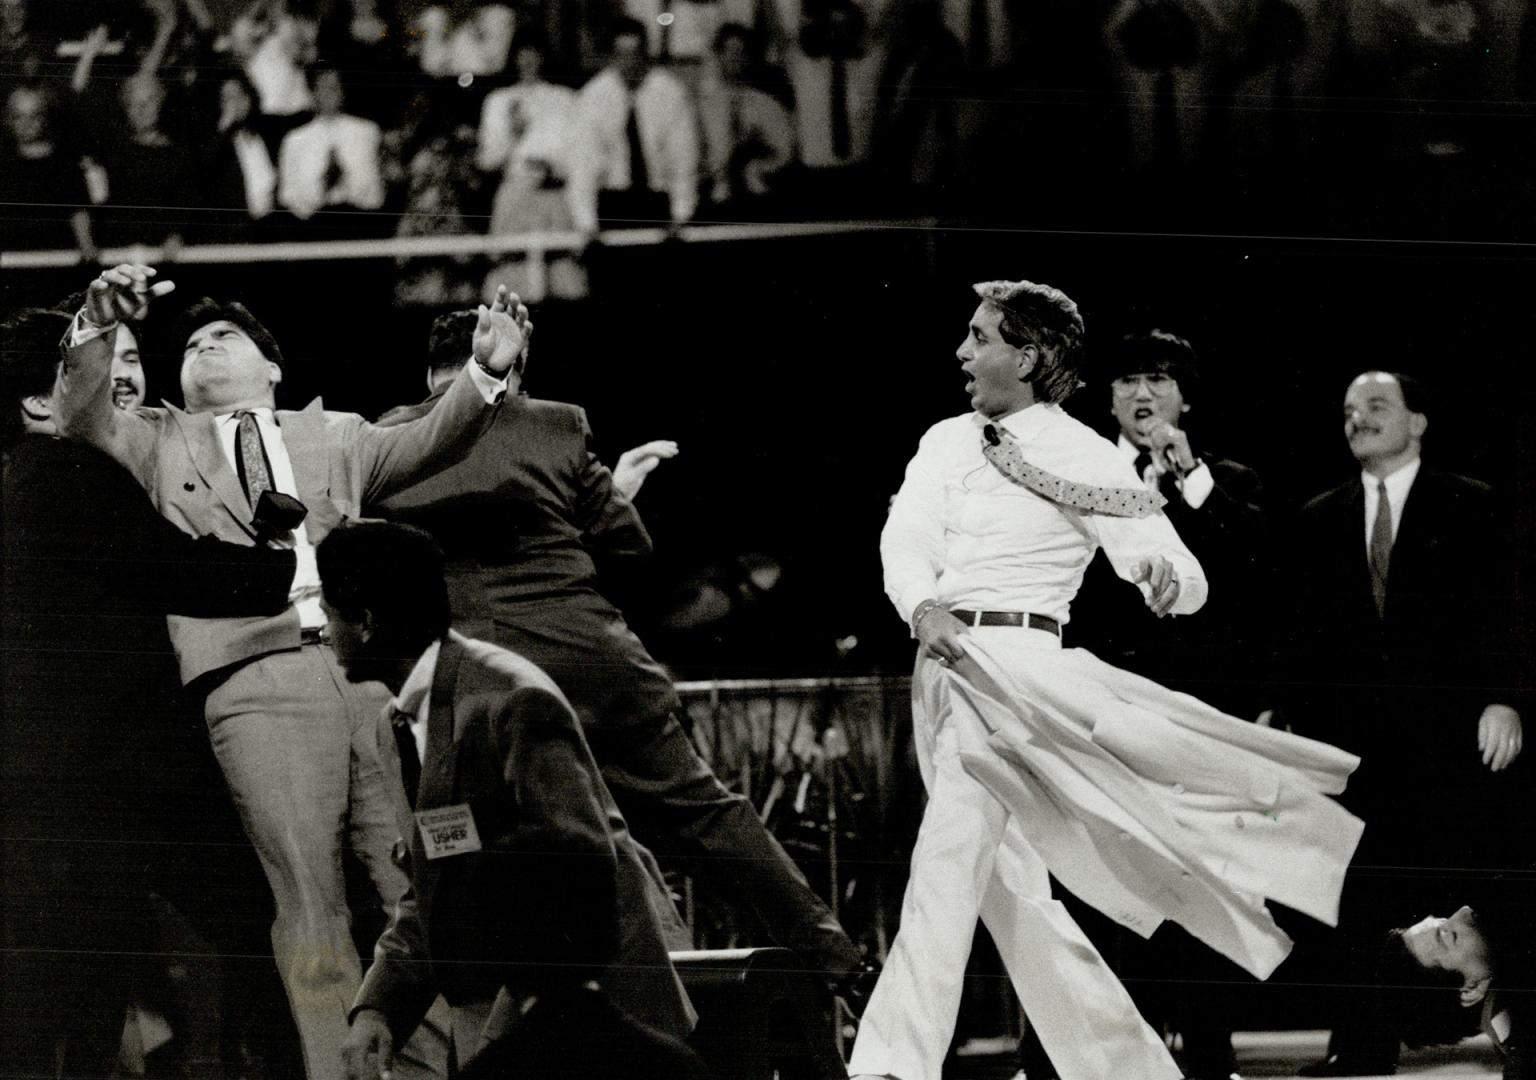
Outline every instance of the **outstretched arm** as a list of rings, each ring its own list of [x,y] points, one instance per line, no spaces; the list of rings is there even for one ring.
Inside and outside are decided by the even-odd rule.
[[[460,460],[479,436],[506,392],[518,389],[520,367],[516,366],[533,328],[526,307],[504,286],[500,286],[492,305],[479,307],[479,320],[472,340],[472,357],[441,399],[428,413],[413,422],[392,426],[360,425],[355,444],[356,460],[363,473],[364,503],[376,503],[391,494]]]

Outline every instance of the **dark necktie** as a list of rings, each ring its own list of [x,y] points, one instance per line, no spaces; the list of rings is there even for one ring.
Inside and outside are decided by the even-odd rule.
[[[1142,449],[1135,458],[1134,466],[1138,479],[1145,483],[1147,470],[1152,465],[1152,456],[1148,450]]]
[[[1154,90],[1154,160],[1164,165],[1176,164],[1181,158],[1175,73],[1171,67],[1162,69],[1157,75]]]
[[[846,159],[851,151],[851,130],[849,113],[846,62],[840,57],[835,55],[830,59],[831,131],[833,153],[839,159]]]
[[[330,148],[326,167],[322,176],[322,203],[330,204],[331,196],[341,183],[345,174],[339,159],[337,146],[333,144]]]
[[[393,730],[401,766],[403,784],[408,801],[413,809],[416,804],[422,769],[422,765],[415,738],[410,725],[415,716],[400,710],[391,703],[386,708],[387,715]]]
[[[1387,582],[1392,546],[1391,506],[1384,480],[1378,480],[1378,505],[1371,533],[1369,551],[1372,591],[1379,617],[1384,616]]]
[[[630,174],[630,190],[637,192],[643,192],[649,190],[650,185],[638,120],[638,102],[635,96],[631,94],[626,129],[629,152]]]
[[[270,466],[261,435],[257,414],[248,410],[237,411],[238,423],[236,445],[237,472],[249,503],[254,511],[263,493],[274,490]]]

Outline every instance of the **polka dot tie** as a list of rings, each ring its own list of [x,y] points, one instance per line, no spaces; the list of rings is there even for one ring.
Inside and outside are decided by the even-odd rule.
[[[983,430],[982,451],[988,462],[1009,480],[1054,502],[1083,511],[1111,516],[1143,518],[1159,512],[1167,501],[1161,494],[1144,488],[1117,488],[1075,483],[1027,463],[1015,437],[1005,429],[990,423]]]

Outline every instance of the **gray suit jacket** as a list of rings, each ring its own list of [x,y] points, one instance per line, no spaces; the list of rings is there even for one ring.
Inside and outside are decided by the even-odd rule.
[[[109,390],[113,331],[67,351],[56,402],[62,432],[108,452],[140,481],[163,516],[189,533],[248,544],[256,543],[249,504],[219,442],[214,415],[167,406],[124,412],[113,407]],[[467,451],[497,409],[486,404],[466,368],[444,397],[444,405],[419,422],[383,430],[354,414],[326,411],[318,399],[301,411],[276,411],[295,477],[298,497],[309,511],[304,527],[315,544],[345,518],[359,516],[363,503],[377,500],[453,462]],[[243,660],[300,646],[300,622],[292,606],[275,616],[205,620],[171,616],[168,625],[184,682]]]

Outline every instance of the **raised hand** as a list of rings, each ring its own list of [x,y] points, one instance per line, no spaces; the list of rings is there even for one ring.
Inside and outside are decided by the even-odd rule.
[[[393,1039],[385,1017],[374,1008],[362,1008],[356,1014],[342,1049],[347,1080],[391,1080],[393,1063]]]
[[[124,263],[104,271],[87,287],[85,311],[86,317],[91,323],[100,326],[110,325],[122,320],[140,321],[147,313],[151,300],[171,292],[176,288],[172,281],[151,282],[157,271],[145,265]]]
[[[1177,573],[1168,559],[1161,555],[1139,561],[1132,571],[1132,580],[1138,584],[1145,584],[1144,596],[1147,607],[1160,618],[1168,614],[1180,594],[1180,585]]]
[[[1518,712],[1509,706],[1500,704],[1491,704],[1484,709],[1479,719],[1478,736],[1478,748],[1481,753],[1482,763],[1495,773],[1510,766],[1521,754],[1523,747],[1523,728]]]
[[[500,285],[490,307],[482,305],[477,309],[478,321],[473,334],[473,354],[475,361],[487,370],[498,375],[503,375],[512,369],[514,362],[523,354],[531,327],[528,310],[506,286]]]
[[[670,440],[654,440],[623,452],[613,470],[613,483],[626,498],[633,500],[643,484],[646,477],[661,461],[675,457],[679,451],[677,443]]]

